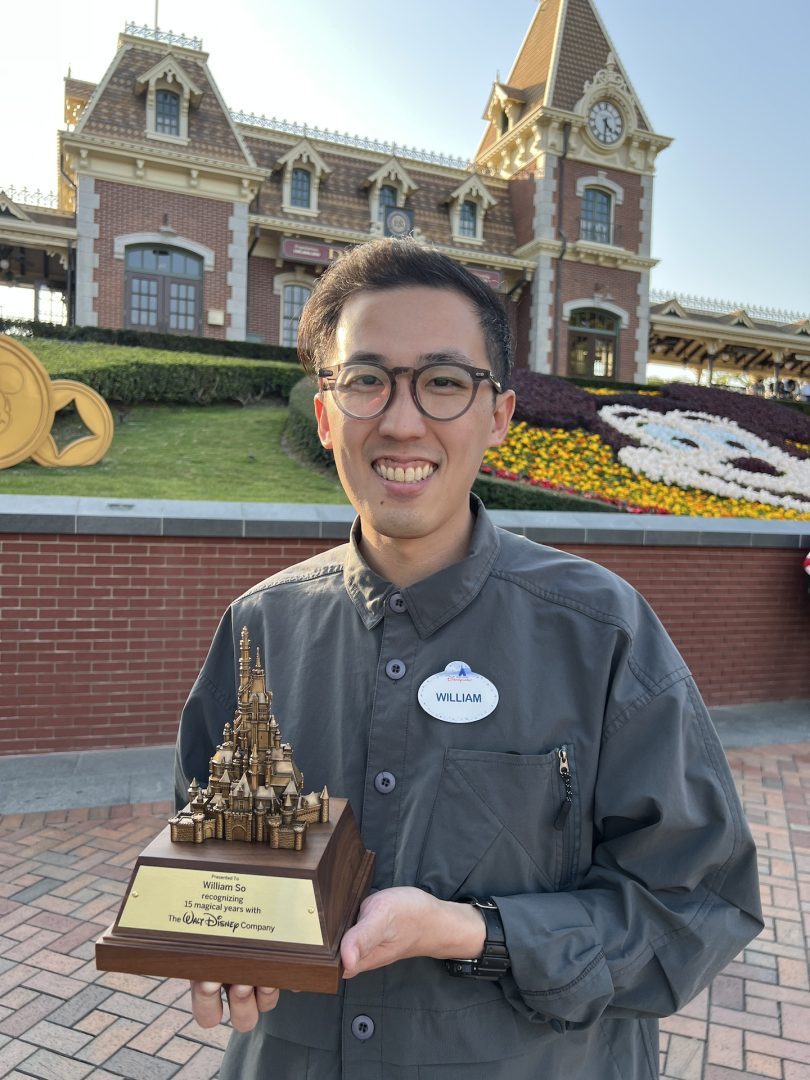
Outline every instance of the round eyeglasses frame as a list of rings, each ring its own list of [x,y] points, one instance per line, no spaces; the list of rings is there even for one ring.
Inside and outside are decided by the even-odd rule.
[[[498,394],[503,392],[501,383],[486,369],[477,369],[459,362],[449,360],[432,362],[417,368],[402,366],[390,368],[372,361],[353,362],[328,368],[319,368],[316,373],[322,384],[321,389],[333,392],[333,398],[342,413],[352,419],[363,420],[370,420],[378,418],[390,407],[396,392],[398,376],[404,374],[410,375],[410,390],[412,399],[417,410],[429,419],[436,421],[451,421],[459,418],[466,413],[473,404],[480,385],[488,380]],[[424,408],[417,395],[417,381],[422,374],[433,368],[457,368],[468,374],[473,379],[472,390],[469,399],[461,411],[449,417],[434,416]],[[349,411],[341,401],[341,395],[335,392],[335,386],[340,372],[353,367],[373,368],[389,379],[390,390],[383,406],[374,412],[366,415],[358,415]]]

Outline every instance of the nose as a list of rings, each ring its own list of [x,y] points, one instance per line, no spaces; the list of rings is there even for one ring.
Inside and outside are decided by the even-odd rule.
[[[396,383],[392,398],[386,410],[379,419],[378,431],[382,434],[396,439],[405,440],[423,435],[426,429],[425,418],[416,406],[411,391],[410,376],[406,373],[401,373],[396,375]]]

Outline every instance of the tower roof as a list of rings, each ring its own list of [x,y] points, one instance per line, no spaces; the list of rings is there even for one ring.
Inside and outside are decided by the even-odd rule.
[[[507,79],[494,84],[492,93],[506,94],[513,101],[525,101],[520,116],[521,122],[544,106],[572,112],[583,95],[586,83],[592,81],[597,73],[605,68],[611,58],[624,79],[635,103],[639,129],[651,130],[648,121],[592,0],[541,0]],[[499,135],[495,126],[490,123],[479,148],[477,157],[484,153],[498,141]]]

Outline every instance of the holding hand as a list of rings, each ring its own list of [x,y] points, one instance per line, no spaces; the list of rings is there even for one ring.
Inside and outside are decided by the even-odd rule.
[[[260,1013],[270,1011],[276,1007],[279,999],[279,990],[274,988],[233,985],[226,988],[229,1006],[231,1024],[235,1030],[242,1032],[250,1031],[256,1026]],[[223,1020],[222,990],[223,984],[212,982],[191,982],[192,1011],[195,1020],[203,1028],[214,1027]]]

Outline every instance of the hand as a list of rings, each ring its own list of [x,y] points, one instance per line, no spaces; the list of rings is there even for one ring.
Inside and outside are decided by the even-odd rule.
[[[250,1031],[256,1026],[260,1013],[270,1011],[276,1007],[279,999],[279,990],[274,988],[233,985],[226,988],[228,999],[231,1023],[234,1029],[240,1032]],[[191,982],[192,1011],[195,1020],[203,1028],[214,1027],[222,1021],[223,1017],[222,991],[223,985],[215,982]]]
[[[420,956],[440,958],[473,958],[481,955],[485,940],[485,925],[482,914],[469,904],[442,901],[419,889],[411,887],[395,887],[373,893],[362,902],[356,924],[347,931],[341,942],[341,957],[344,967],[344,978],[351,978],[363,971],[372,970],[402,959]]]

